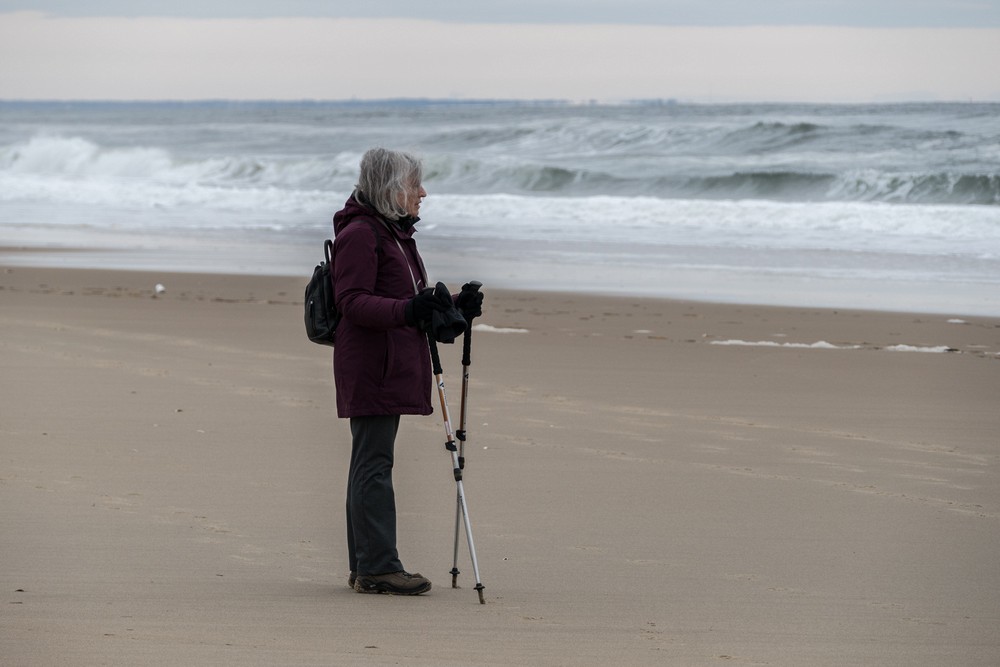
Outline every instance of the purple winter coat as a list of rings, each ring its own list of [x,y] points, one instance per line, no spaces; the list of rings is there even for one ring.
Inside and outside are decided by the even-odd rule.
[[[413,278],[421,291],[425,285],[426,275],[413,238],[414,226],[385,221],[375,211],[352,195],[333,219],[335,234],[333,268],[335,300],[342,317],[337,329],[334,350],[334,373],[338,416],[342,418],[380,415],[431,414],[431,370],[427,337],[418,328],[405,324],[405,306],[414,293]],[[399,246],[385,224],[393,226]]]

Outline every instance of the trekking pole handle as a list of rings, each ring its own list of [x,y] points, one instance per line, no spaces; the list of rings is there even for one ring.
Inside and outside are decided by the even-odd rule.
[[[467,327],[464,334],[463,343],[463,352],[462,365],[466,367],[471,366],[471,346],[472,324],[472,317],[467,322]],[[481,282],[473,280],[462,286],[462,291],[467,291],[478,292],[482,286]]]

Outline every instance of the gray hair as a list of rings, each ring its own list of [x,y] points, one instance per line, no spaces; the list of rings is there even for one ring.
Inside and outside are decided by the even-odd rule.
[[[389,220],[397,220],[407,216],[406,201],[412,183],[420,183],[422,176],[422,167],[419,159],[408,153],[378,148],[372,148],[365,153],[360,164],[360,174],[356,188],[376,211]]]

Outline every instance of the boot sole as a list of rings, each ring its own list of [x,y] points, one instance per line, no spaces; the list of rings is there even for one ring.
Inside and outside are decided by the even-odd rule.
[[[411,589],[400,589],[391,587],[383,583],[377,583],[369,585],[365,585],[359,580],[357,580],[354,587],[356,592],[366,594],[404,595],[404,596],[417,595],[430,591],[432,586],[430,581],[424,586]]]

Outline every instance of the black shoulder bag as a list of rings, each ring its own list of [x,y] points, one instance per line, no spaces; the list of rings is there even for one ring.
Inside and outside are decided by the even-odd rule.
[[[341,317],[334,300],[333,269],[333,241],[327,238],[324,243],[325,261],[317,265],[305,289],[304,298],[304,320],[307,335],[310,341],[318,344],[334,346],[335,332]],[[376,254],[380,251],[381,239],[374,225],[369,220],[368,223],[376,237]]]

